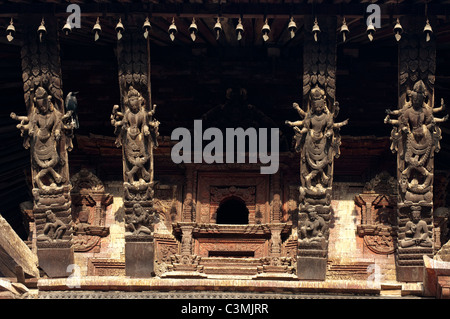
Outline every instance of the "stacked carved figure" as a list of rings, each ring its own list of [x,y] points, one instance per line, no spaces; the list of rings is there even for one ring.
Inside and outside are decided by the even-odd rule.
[[[291,126],[295,131],[296,150],[301,153],[300,173],[301,185],[299,189],[300,193],[300,204],[299,211],[301,215],[306,215],[305,218],[299,218],[300,222],[298,227],[299,243],[299,248],[304,246],[311,254],[322,258],[326,257],[329,233],[327,221],[331,212],[331,196],[333,173],[333,160],[339,156],[340,137],[339,132],[341,127],[347,124],[348,120],[338,123],[334,123],[339,111],[339,102],[329,103],[325,91],[318,85],[310,91],[306,111],[300,108],[298,104],[294,102],[294,107],[303,120],[292,122],[286,121],[287,125]]]

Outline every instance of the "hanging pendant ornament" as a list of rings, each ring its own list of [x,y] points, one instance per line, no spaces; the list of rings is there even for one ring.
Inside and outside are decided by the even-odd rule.
[[[47,32],[46,28],[45,27],[45,22],[43,18],[42,19],[40,26],[39,26],[37,31],[39,35],[39,39],[41,43],[43,40],[43,38]]]
[[[366,32],[370,41],[373,41],[374,37],[375,28],[372,23],[373,22],[370,22],[367,28]]]
[[[397,21],[395,26],[394,27],[394,32],[396,41],[398,42],[400,41],[402,36],[400,35],[403,33],[403,29],[398,18],[397,17]]]
[[[196,36],[198,32],[198,28],[195,21],[195,17],[194,19],[193,17],[192,22],[189,28],[190,36],[193,42],[194,41],[196,40]]]
[[[145,20],[144,25],[143,23],[144,37],[146,39],[148,39],[148,36],[151,29],[151,25],[148,16]]]
[[[295,22],[293,16],[292,18],[291,16],[290,21],[288,25],[288,31],[289,29],[291,39],[295,37],[295,34],[297,30],[297,26]]]
[[[429,42],[431,39],[431,35],[433,32],[433,31],[428,19],[426,20],[426,24],[424,28],[424,32],[426,35],[426,42]]]
[[[318,36],[321,31],[318,23],[317,18],[315,18],[314,24],[312,30],[314,37],[315,42],[319,41],[318,40]]]
[[[216,33],[216,40],[218,40],[220,36],[220,34],[222,30],[222,26],[220,22],[220,18],[218,17],[215,25],[214,26],[214,30]]]
[[[239,18],[238,23],[236,27],[237,40],[240,41],[242,39],[244,30],[241,20],[241,18]]]
[[[269,39],[270,27],[268,23],[268,19],[265,19],[265,23],[262,28],[262,35],[264,42],[267,42]]]
[[[116,26],[115,29],[117,33],[117,38],[119,42],[122,39],[123,35],[124,27],[121,21],[121,18],[119,18],[119,21]]]
[[[343,42],[346,42],[347,36],[349,33],[349,29],[346,23],[346,19],[344,18],[343,17],[342,27],[341,25],[340,31],[342,35]]]
[[[70,34],[72,30],[72,28],[69,22],[69,21],[68,19],[62,29],[66,36]]]
[[[172,22],[171,25],[170,25],[168,30],[169,34],[171,40],[174,41],[175,39],[175,35],[177,32],[177,27],[176,27],[174,18],[172,18]]]
[[[98,16],[95,24],[93,28],[94,36],[94,41],[98,41],[100,37],[100,35],[102,31],[99,21],[99,20]]]
[[[13,23],[13,19],[11,18],[10,24],[8,26],[6,32],[7,30],[7,39],[9,42],[13,41],[16,31]]]

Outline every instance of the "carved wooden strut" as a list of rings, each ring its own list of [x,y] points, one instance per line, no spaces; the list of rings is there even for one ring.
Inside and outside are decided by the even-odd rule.
[[[341,127],[347,124],[349,120],[339,123],[335,122],[339,109],[339,103],[335,101],[336,61],[336,41],[335,28],[336,20],[332,18],[319,19],[322,31],[317,39],[313,39],[313,34],[305,34],[304,59],[303,92],[304,107],[302,108],[295,102],[293,106],[303,120],[292,122],[286,120],[286,124],[294,128],[295,132],[295,150],[301,153],[300,172],[300,196],[298,232],[298,256],[297,275],[302,279],[325,279],[329,232],[328,224],[331,214],[331,195],[333,175],[334,158],[339,157],[340,137],[339,132]],[[312,19],[309,23],[312,27]]]
[[[20,116],[12,113],[10,117],[21,122],[17,126],[24,138],[24,148],[30,149],[33,201],[33,213],[36,224],[38,254],[41,268],[50,276],[67,276],[66,269],[67,265],[73,262],[73,255],[71,238],[72,232],[71,223],[71,215],[70,184],[67,152],[71,150],[74,125],[72,118],[72,111],[65,110],[62,87],[58,37],[54,17],[47,17],[41,21],[41,25],[45,25],[47,33],[39,40],[35,28],[37,20],[37,16],[28,16],[24,21],[25,30],[22,51],[22,63],[24,91],[24,97],[28,115]],[[57,251],[62,252],[61,248],[65,251],[64,256],[58,255]]]
[[[439,107],[435,107],[434,95],[436,44],[434,37],[430,41],[426,41],[422,32],[415,25],[414,21],[409,21],[407,28],[412,29],[402,39],[399,48],[399,98],[398,109],[393,111],[387,110],[387,115],[384,122],[393,125],[391,133],[391,151],[397,154],[398,204],[398,233],[396,247],[397,281],[422,281],[423,254],[432,257],[434,250],[433,235],[433,191],[434,169],[434,156],[440,149],[441,130],[438,124],[447,120],[448,115],[442,118],[438,118],[433,115],[444,109],[444,103],[442,99]],[[397,116],[396,120],[390,117]]]

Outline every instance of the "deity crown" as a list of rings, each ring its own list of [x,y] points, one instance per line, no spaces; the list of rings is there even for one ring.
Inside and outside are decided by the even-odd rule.
[[[310,96],[311,100],[320,100],[325,98],[325,91],[323,89],[318,86],[314,87],[316,88],[311,89]]]

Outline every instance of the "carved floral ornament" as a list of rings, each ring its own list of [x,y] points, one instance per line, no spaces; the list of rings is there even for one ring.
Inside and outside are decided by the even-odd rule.
[[[216,203],[221,203],[225,199],[229,197],[234,196],[241,198],[245,203],[250,204],[255,204],[255,195],[256,187],[240,187],[232,186],[230,187],[223,188],[215,187],[211,187],[210,191],[211,197],[211,202]]]

